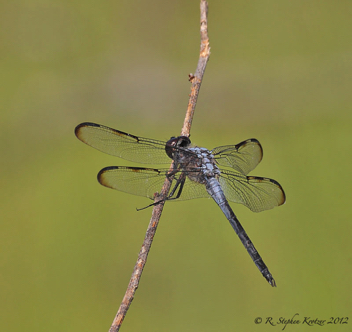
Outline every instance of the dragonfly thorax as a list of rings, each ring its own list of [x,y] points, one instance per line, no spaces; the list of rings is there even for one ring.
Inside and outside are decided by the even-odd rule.
[[[215,162],[214,157],[210,151],[204,148],[193,147],[185,150],[181,150],[176,153],[175,154],[174,158],[176,165],[186,173],[188,178],[192,181],[202,184],[206,184],[209,178],[217,177],[220,175],[220,171]]]

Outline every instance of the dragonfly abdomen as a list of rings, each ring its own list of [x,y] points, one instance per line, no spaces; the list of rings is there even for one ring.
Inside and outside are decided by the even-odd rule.
[[[275,287],[276,283],[268,269],[246,232],[242,226],[231,208],[224,194],[220,184],[216,178],[208,179],[206,185],[207,191],[219,206],[238,236],[255,264],[264,277],[269,283],[271,286]]]

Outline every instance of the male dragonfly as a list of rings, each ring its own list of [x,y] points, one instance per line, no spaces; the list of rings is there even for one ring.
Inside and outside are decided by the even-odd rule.
[[[136,136],[98,124],[86,122],[79,125],[75,128],[75,133],[78,139],[98,150],[133,162],[161,164],[173,162],[173,169],[170,173],[168,168],[153,169],[149,168],[114,166],[103,168],[98,174],[98,182],[107,187],[136,195],[147,197],[153,200],[156,194],[161,189],[166,177],[174,183],[166,200],[184,200],[211,196],[219,206],[235,231],[257,267],[268,282],[274,287],[276,283],[264,262],[229,205],[228,201],[242,204],[254,212],[264,211],[282,205],[285,201],[285,194],[279,183],[272,179],[246,175],[259,164],[263,156],[262,147],[257,139],[248,139],[236,145],[229,145],[217,147],[211,150],[199,147],[193,147],[189,138],[184,136],[173,137],[166,142]],[[231,171],[219,167],[224,166],[235,170]]]

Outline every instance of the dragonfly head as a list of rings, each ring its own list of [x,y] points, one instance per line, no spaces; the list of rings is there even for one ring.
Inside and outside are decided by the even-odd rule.
[[[184,136],[180,136],[178,137],[171,137],[170,140],[168,140],[165,146],[165,152],[172,160],[174,157],[175,150],[176,152],[178,148],[184,148],[188,147],[191,143],[190,139],[188,137]]]

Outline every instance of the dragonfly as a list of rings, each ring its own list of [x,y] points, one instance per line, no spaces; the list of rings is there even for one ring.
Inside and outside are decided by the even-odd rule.
[[[198,198],[212,198],[220,208],[230,223],[258,269],[271,286],[276,287],[275,280],[230,206],[228,201],[242,204],[254,212],[260,212],[282,205],[286,199],[284,191],[280,184],[272,179],[247,175],[261,162],[263,155],[263,148],[257,139],[248,139],[235,145],[220,146],[210,150],[192,145],[189,137],[184,136],[172,137],[167,142],[137,136],[98,124],[86,122],[78,125],[75,129],[75,134],[79,140],[96,149],[108,154],[130,161],[145,164],[172,164],[172,168],[153,168],[118,166],[105,167],[98,174],[98,180],[101,185],[124,192],[149,198],[153,200],[167,178],[171,183],[170,191],[164,201],[183,200]],[[148,206],[160,203],[159,201]]]

